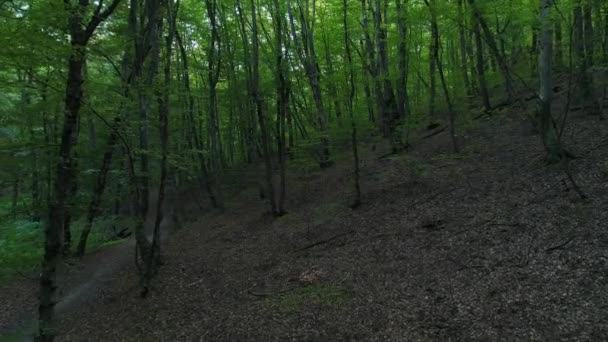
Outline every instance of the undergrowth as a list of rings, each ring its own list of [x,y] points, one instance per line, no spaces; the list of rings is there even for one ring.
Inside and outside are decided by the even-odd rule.
[[[43,255],[44,239],[43,223],[22,219],[13,219],[0,223],[0,285],[20,276],[31,277],[31,274],[38,272]],[[113,227],[122,227],[127,223],[124,219],[114,216],[106,216],[98,219],[95,223],[88,240],[86,252],[91,253],[101,248],[127,241],[123,239],[121,240],[112,239],[115,233]],[[72,248],[76,246],[84,224],[83,220],[78,220],[72,223]]]

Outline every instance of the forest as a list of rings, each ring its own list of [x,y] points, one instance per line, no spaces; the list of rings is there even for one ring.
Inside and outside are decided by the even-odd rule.
[[[608,124],[604,119],[608,97],[608,0],[0,0],[0,341],[498,341],[602,341],[608,337]]]

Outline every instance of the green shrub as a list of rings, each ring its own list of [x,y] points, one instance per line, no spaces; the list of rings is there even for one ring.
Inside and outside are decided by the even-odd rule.
[[[18,274],[36,271],[39,267],[42,258],[43,250],[43,233],[41,223],[21,220],[6,222],[0,226],[0,283]]]

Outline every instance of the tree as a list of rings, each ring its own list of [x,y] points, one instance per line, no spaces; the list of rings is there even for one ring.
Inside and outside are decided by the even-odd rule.
[[[432,44],[434,51],[430,54],[435,60],[435,64],[438,69],[443,91],[447,102],[450,128],[450,135],[454,152],[458,154],[459,150],[455,134],[455,111],[452,102],[445,76],[443,69],[442,62],[439,57],[439,48],[441,44],[440,40],[436,14],[436,9],[433,0],[424,0],[426,5],[431,13],[431,20]]]
[[[552,70],[553,46],[553,39],[551,14],[552,0],[541,0],[540,11],[540,34],[539,45],[540,51],[538,65],[540,86],[539,95],[539,107],[538,112],[539,124],[542,140],[547,153],[546,161],[550,163],[557,162],[566,157],[566,153],[563,149],[557,133],[555,122],[552,116],[551,108],[553,93]]]
[[[329,143],[329,138],[327,135],[327,123],[325,110],[320,85],[320,72],[315,49],[314,35],[315,31],[316,11],[316,0],[312,0],[312,14],[311,11],[311,5],[309,0],[297,0],[297,8],[299,12],[300,26],[300,35],[298,35],[294,18],[291,0],[287,0],[287,6],[292,34],[292,39],[296,48],[297,55],[300,62],[303,66],[310,85],[317,113],[317,118],[318,126],[321,136],[321,150],[319,164],[322,168],[331,166],[334,163],[330,160]],[[304,7],[300,2],[305,1]]]
[[[273,179],[273,172],[271,151],[269,135],[264,108],[263,99],[259,89],[260,85],[259,48],[258,20],[257,7],[253,0],[250,1],[251,8],[252,34],[253,47],[252,48],[252,67],[251,96],[255,104],[258,121],[262,138],[263,155],[265,168],[266,182],[266,188],[271,208],[271,214],[276,215],[278,211]]]
[[[275,8],[274,18],[276,35],[276,51],[277,57],[276,61],[277,85],[277,100],[276,104],[277,110],[277,120],[278,148],[277,148],[280,166],[280,179],[279,198],[276,215],[280,216],[286,213],[285,207],[286,193],[287,152],[286,145],[286,133],[287,117],[289,109],[289,101],[290,87],[288,81],[288,70],[285,55],[289,53],[288,47],[285,43],[283,30],[284,24],[282,7],[278,0],[274,0],[274,10]],[[338,104],[335,109],[338,110]]]
[[[468,0],[471,9],[476,22],[480,27],[486,42],[491,52],[493,57],[497,62],[503,75],[505,88],[507,93],[509,102],[510,102],[514,94],[510,69],[504,56],[500,52],[494,36],[479,8],[475,0]]]
[[[101,1],[93,10],[93,14],[87,22],[84,16],[90,9],[90,3],[85,0],[79,0],[78,4],[71,1],[65,2],[65,9],[68,15],[68,26],[71,46],[68,64],[68,76],[65,94],[65,105],[64,120],[59,151],[59,159],[56,170],[56,176],[54,184],[54,190],[48,211],[48,221],[45,227],[45,250],[40,281],[39,327],[37,341],[53,341],[56,334],[56,328],[54,320],[54,310],[56,299],[56,277],[57,267],[60,261],[62,248],[62,233],[66,210],[65,206],[68,194],[74,183],[74,169],[73,148],[77,140],[76,130],[82,104],[83,91],[82,87],[87,45],[99,25],[110,16],[119,5],[120,0],[115,0],[105,7]]]
[[[346,101],[346,106],[351,122],[351,141],[353,157],[353,170],[354,175],[353,179],[355,194],[351,207],[354,208],[358,207],[361,203],[360,172],[358,147],[357,128],[354,118],[353,109],[353,102],[356,90],[355,85],[355,76],[351,51],[351,41],[349,36],[348,13],[348,9],[347,0],[343,0],[343,18],[344,32],[345,58],[349,70],[347,76],[349,89]]]
[[[479,92],[481,96],[484,109],[488,113],[492,108],[490,103],[485,72],[485,68],[483,44],[479,27],[479,25],[475,20],[473,24],[473,29],[475,41],[476,51],[475,55],[476,59],[476,68],[478,79],[478,84]]]

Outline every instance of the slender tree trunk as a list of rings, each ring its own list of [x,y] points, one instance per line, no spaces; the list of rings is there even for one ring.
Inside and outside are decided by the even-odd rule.
[[[539,123],[543,143],[547,152],[547,162],[559,162],[565,156],[560,143],[554,121],[551,112],[551,106],[553,93],[552,72],[553,43],[552,36],[551,10],[552,0],[541,0],[540,13],[540,19],[541,23],[540,32],[540,51],[538,64],[540,85],[540,89],[539,93],[540,99],[540,103],[538,113]]]
[[[593,94],[593,90],[590,78],[588,72],[589,64],[590,60],[586,54],[585,29],[583,9],[581,5],[581,0],[576,1],[574,9],[574,24],[573,42],[571,43],[575,52],[576,65],[579,75],[578,79],[579,91],[580,93],[579,98],[582,103],[578,103],[577,105],[581,105],[586,113],[591,115],[595,115],[599,113],[599,105]]]
[[[555,61],[554,65],[556,70],[562,70],[564,65],[563,42],[562,29],[561,20],[556,20],[554,25],[555,47],[554,46],[555,54]]]
[[[52,191],[52,186],[53,160],[48,153],[44,158],[45,170],[45,177],[46,203],[50,202],[50,198]],[[48,111],[45,109],[42,113],[44,140],[45,145],[50,145],[52,132],[51,131],[51,124],[48,118]],[[48,89],[49,73],[47,70],[47,74],[45,78],[45,83],[42,88],[41,93],[41,100],[44,108],[47,108],[48,104]]]
[[[64,255],[68,256],[71,252],[72,246],[72,234],[71,227],[74,209],[75,209],[76,203],[75,199],[76,199],[78,188],[77,176],[76,175],[77,163],[75,160],[73,170],[74,174],[73,178],[75,178],[69,191],[68,200],[66,206],[66,210],[64,218],[63,227],[64,236],[63,237],[63,247],[62,251]],[[78,158],[76,153],[74,153],[75,159],[76,161]]]
[[[215,194],[211,180],[209,176],[208,169],[202,151],[203,147],[197,130],[194,118],[195,116],[195,104],[194,97],[191,90],[190,81],[189,65],[187,53],[180,34],[176,30],[175,35],[179,47],[183,70],[183,81],[186,94],[187,109],[186,110],[186,116],[190,132],[191,139],[193,140],[197,151],[196,156],[198,160],[202,175],[202,180],[212,206],[215,208],[220,208],[221,204]]]
[[[374,19],[376,34],[376,43],[378,56],[377,60],[378,64],[378,76],[381,80],[382,88],[379,99],[381,102],[380,106],[382,115],[382,123],[381,121],[382,132],[385,137],[390,137],[394,130],[394,125],[398,117],[394,93],[392,88],[392,84],[389,77],[389,72],[387,40],[386,21],[387,1],[376,0]]]
[[[460,69],[462,70],[463,80],[464,85],[466,90],[466,96],[470,98],[472,94],[472,91],[467,68],[467,63],[468,59],[466,46],[465,21],[465,17],[463,11],[463,0],[458,0],[458,5],[459,31],[460,64]]]
[[[110,169],[113,155],[117,140],[117,135],[116,131],[120,123],[120,118],[116,117],[114,120],[113,127],[110,133],[102,161],[95,183],[93,191],[93,196],[88,208],[86,221],[80,236],[79,241],[75,255],[81,257],[85,254],[86,246],[93,222],[100,210],[99,206],[105,189],[107,175]]]
[[[429,107],[429,117],[432,122],[437,120],[436,113],[436,72],[438,56],[438,47],[434,38],[432,38],[429,45],[429,97],[428,101]],[[437,25],[432,23],[434,19],[431,19],[431,37],[435,37],[437,33]]]
[[[41,218],[41,212],[42,206],[40,189],[39,153],[37,148],[33,148],[30,154],[31,162],[31,191],[32,201],[30,213],[31,220],[35,222],[39,222]],[[31,112],[31,96],[29,88],[32,86],[32,70],[25,70],[23,77],[19,76],[24,83],[21,93],[20,106],[20,110],[27,116],[27,121],[30,144],[37,145],[37,141],[34,128],[34,118]]]
[[[348,9],[347,0],[343,0],[343,14],[344,40],[346,57],[346,61],[349,69],[348,78],[349,91],[346,103],[346,107],[351,121],[351,128],[352,132],[351,136],[351,140],[353,156],[353,171],[354,175],[353,179],[354,185],[355,197],[351,206],[353,208],[360,206],[361,202],[360,175],[359,158],[358,149],[357,128],[353,113],[353,103],[355,94],[354,71],[353,63],[351,53],[348,20]]]
[[[218,109],[217,90],[217,85],[221,70],[221,41],[218,28],[217,17],[217,4],[216,0],[205,0],[207,10],[207,14],[210,21],[211,29],[211,38],[207,56],[208,60],[208,75],[209,97],[209,134],[211,138],[212,163],[214,175],[214,179],[218,181],[224,163],[220,127],[220,122]]]
[[[397,107],[399,119],[403,121],[407,120],[409,116],[409,100],[408,87],[409,65],[408,55],[407,36],[406,7],[403,6],[402,0],[397,0],[398,23],[399,39],[399,45],[398,49],[399,53],[398,62],[399,75],[397,87]],[[406,133],[406,140],[404,143],[407,147],[408,143],[407,138],[410,135]],[[406,124],[406,130],[410,129]]]
[[[435,50],[432,55],[434,56],[443,90],[446,100],[448,108],[450,131],[450,135],[452,142],[454,153],[458,153],[459,150],[455,134],[455,111],[452,103],[443,69],[442,61],[440,59],[438,50],[441,45],[438,28],[436,11],[433,0],[424,0],[431,14],[431,28],[433,44]]]
[[[286,123],[287,113],[289,109],[289,87],[287,79],[287,67],[285,64],[284,54],[288,54],[288,44],[284,43],[283,30],[283,17],[279,0],[274,0],[275,13],[276,45],[277,61],[276,65],[277,71],[277,119],[278,149],[280,168],[280,183],[278,207],[277,215],[284,215],[286,212],[285,208],[286,190],[286,168],[287,162],[286,139]],[[337,114],[339,109],[338,103],[336,101],[336,108]],[[331,63],[328,55],[328,61]]]
[[[251,59],[249,48],[250,42],[246,28],[247,24],[240,0],[236,0],[236,5],[237,15],[239,19],[239,23],[238,28],[242,39],[243,53],[243,64],[245,65],[247,89],[249,96],[249,101],[244,102],[245,109],[243,120],[245,124],[243,129],[247,146],[247,162],[252,163],[256,161],[256,144],[256,127],[257,123],[255,111],[255,101],[251,94],[253,74]]]
[[[594,66],[594,51],[595,53],[594,34],[593,19],[592,10],[592,4],[591,0],[583,0],[583,18],[584,38],[584,42],[586,62],[588,68]],[[590,79],[591,83],[594,80]]]
[[[335,75],[332,58],[331,57],[330,45],[325,32],[323,32],[323,39],[325,56],[325,60],[327,68],[327,74],[329,93],[330,97],[333,98],[335,114],[337,119],[340,120],[342,115],[342,112],[338,95],[336,83],[335,79]]]
[[[483,46],[483,42],[482,41],[478,23],[474,21],[473,28],[475,37],[476,49],[476,66],[478,78],[478,82],[479,92],[481,96],[485,112],[489,112],[491,109],[485,74]]]
[[[501,55],[497,44],[493,34],[488,25],[477,5],[475,0],[468,0],[469,4],[474,16],[476,22],[478,23],[483,35],[492,55],[496,60],[500,68],[504,78],[506,90],[509,102],[513,99],[514,93],[510,69],[505,57]]]
[[[151,280],[156,274],[161,263],[160,260],[161,256],[160,247],[161,241],[160,230],[160,226],[163,220],[163,208],[165,197],[168,172],[168,167],[167,162],[169,151],[169,98],[171,87],[171,69],[173,41],[176,27],[176,18],[179,2],[174,5],[172,1],[165,2],[168,27],[168,31],[165,40],[165,58],[163,71],[164,79],[162,90],[158,91],[156,95],[158,103],[161,153],[160,174],[158,197],[156,203],[156,213],[150,254],[145,261],[146,267],[143,277],[143,283],[142,296],[146,296],[149,290]]]
[[[529,50],[530,62],[530,67],[531,77],[535,77],[538,73],[538,49],[539,51],[538,44],[538,30],[537,28],[533,26],[532,29],[532,34],[531,45]]]
[[[13,177],[12,192],[11,209],[13,219],[16,219],[18,214],[17,213],[17,209],[19,200],[20,190],[20,184],[21,180],[20,179],[19,174],[14,174]]]
[[[311,9],[308,6],[310,2],[306,1],[306,14],[300,3],[298,7],[300,14],[300,26],[301,38],[298,37],[291,6],[291,1],[287,0],[288,13],[290,22],[293,40],[296,47],[296,51],[300,61],[303,65],[310,84],[317,113],[317,122],[320,133],[321,151],[319,164],[321,168],[330,167],[333,163],[330,158],[329,141],[325,109],[323,103],[322,92],[320,86],[320,73],[315,50],[314,37],[314,25],[316,18],[316,0],[312,0],[312,18],[307,15]]]
[[[256,105],[256,110],[262,138],[263,155],[266,172],[266,184],[268,196],[271,208],[271,212],[274,216],[278,213],[278,209],[276,201],[276,196],[273,181],[272,160],[268,129],[266,123],[266,119],[264,113],[263,99],[260,93],[259,86],[260,71],[259,68],[259,38],[257,24],[257,10],[254,0],[250,0],[250,4],[252,8],[252,40],[253,44],[252,59],[252,69],[253,73],[251,93]]]
[[[138,269],[142,271],[141,264],[145,267],[146,259],[152,252],[152,247],[145,231],[145,222],[149,209],[150,192],[149,187],[149,158],[148,154],[149,144],[149,119],[154,88],[160,57],[160,38],[162,26],[161,5],[160,0],[148,0],[143,11],[143,23],[138,23],[139,5],[139,0],[131,0],[129,15],[129,28],[135,48],[135,57],[133,63],[133,77],[136,88],[139,117],[139,158],[140,168],[136,183],[137,189],[134,190],[133,206],[136,212],[136,219],[134,231],[138,256]],[[140,280],[143,284],[145,269],[140,273]],[[139,26],[144,26],[141,32]]]
[[[466,42],[467,54],[469,63],[468,64],[470,68],[470,73],[472,77],[470,78],[471,90],[472,94],[479,94],[479,86],[477,83],[477,78],[472,75],[477,75],[477,65],[476,58],[477,60],[477,55],[474,51],[473,45],[475,40],[475,35],[473,30],[469,30],[469,37]],[[474,28],[475,21],[473,17],[471,21],[471,25]],[[481,36],[480,39],[481,42]]]
[[[362,23],[364,35],[363,43],[364,47],[364,52],[362,53],[363,63],[365,69],[366,81],[364,89],[368,103],[368,117],[371,122],[376,122],[376,117],[374,114],[371,98],[372,92],[370,88],[367,75],[369,74],[374,85],[376,102],[376,112],[378,124],[382,125],[383,115],[380,101],[382,93],[378,76],[377,66],[374,48],[369,31],[369,17],[368,12],[370,11],[368,7],[367,0],[361,0],[362,18]]]
[[[603,39],[602,50],[603,62],[608,65],[608,4],[604,4],[604,13],[603,17],[604,25]]]

